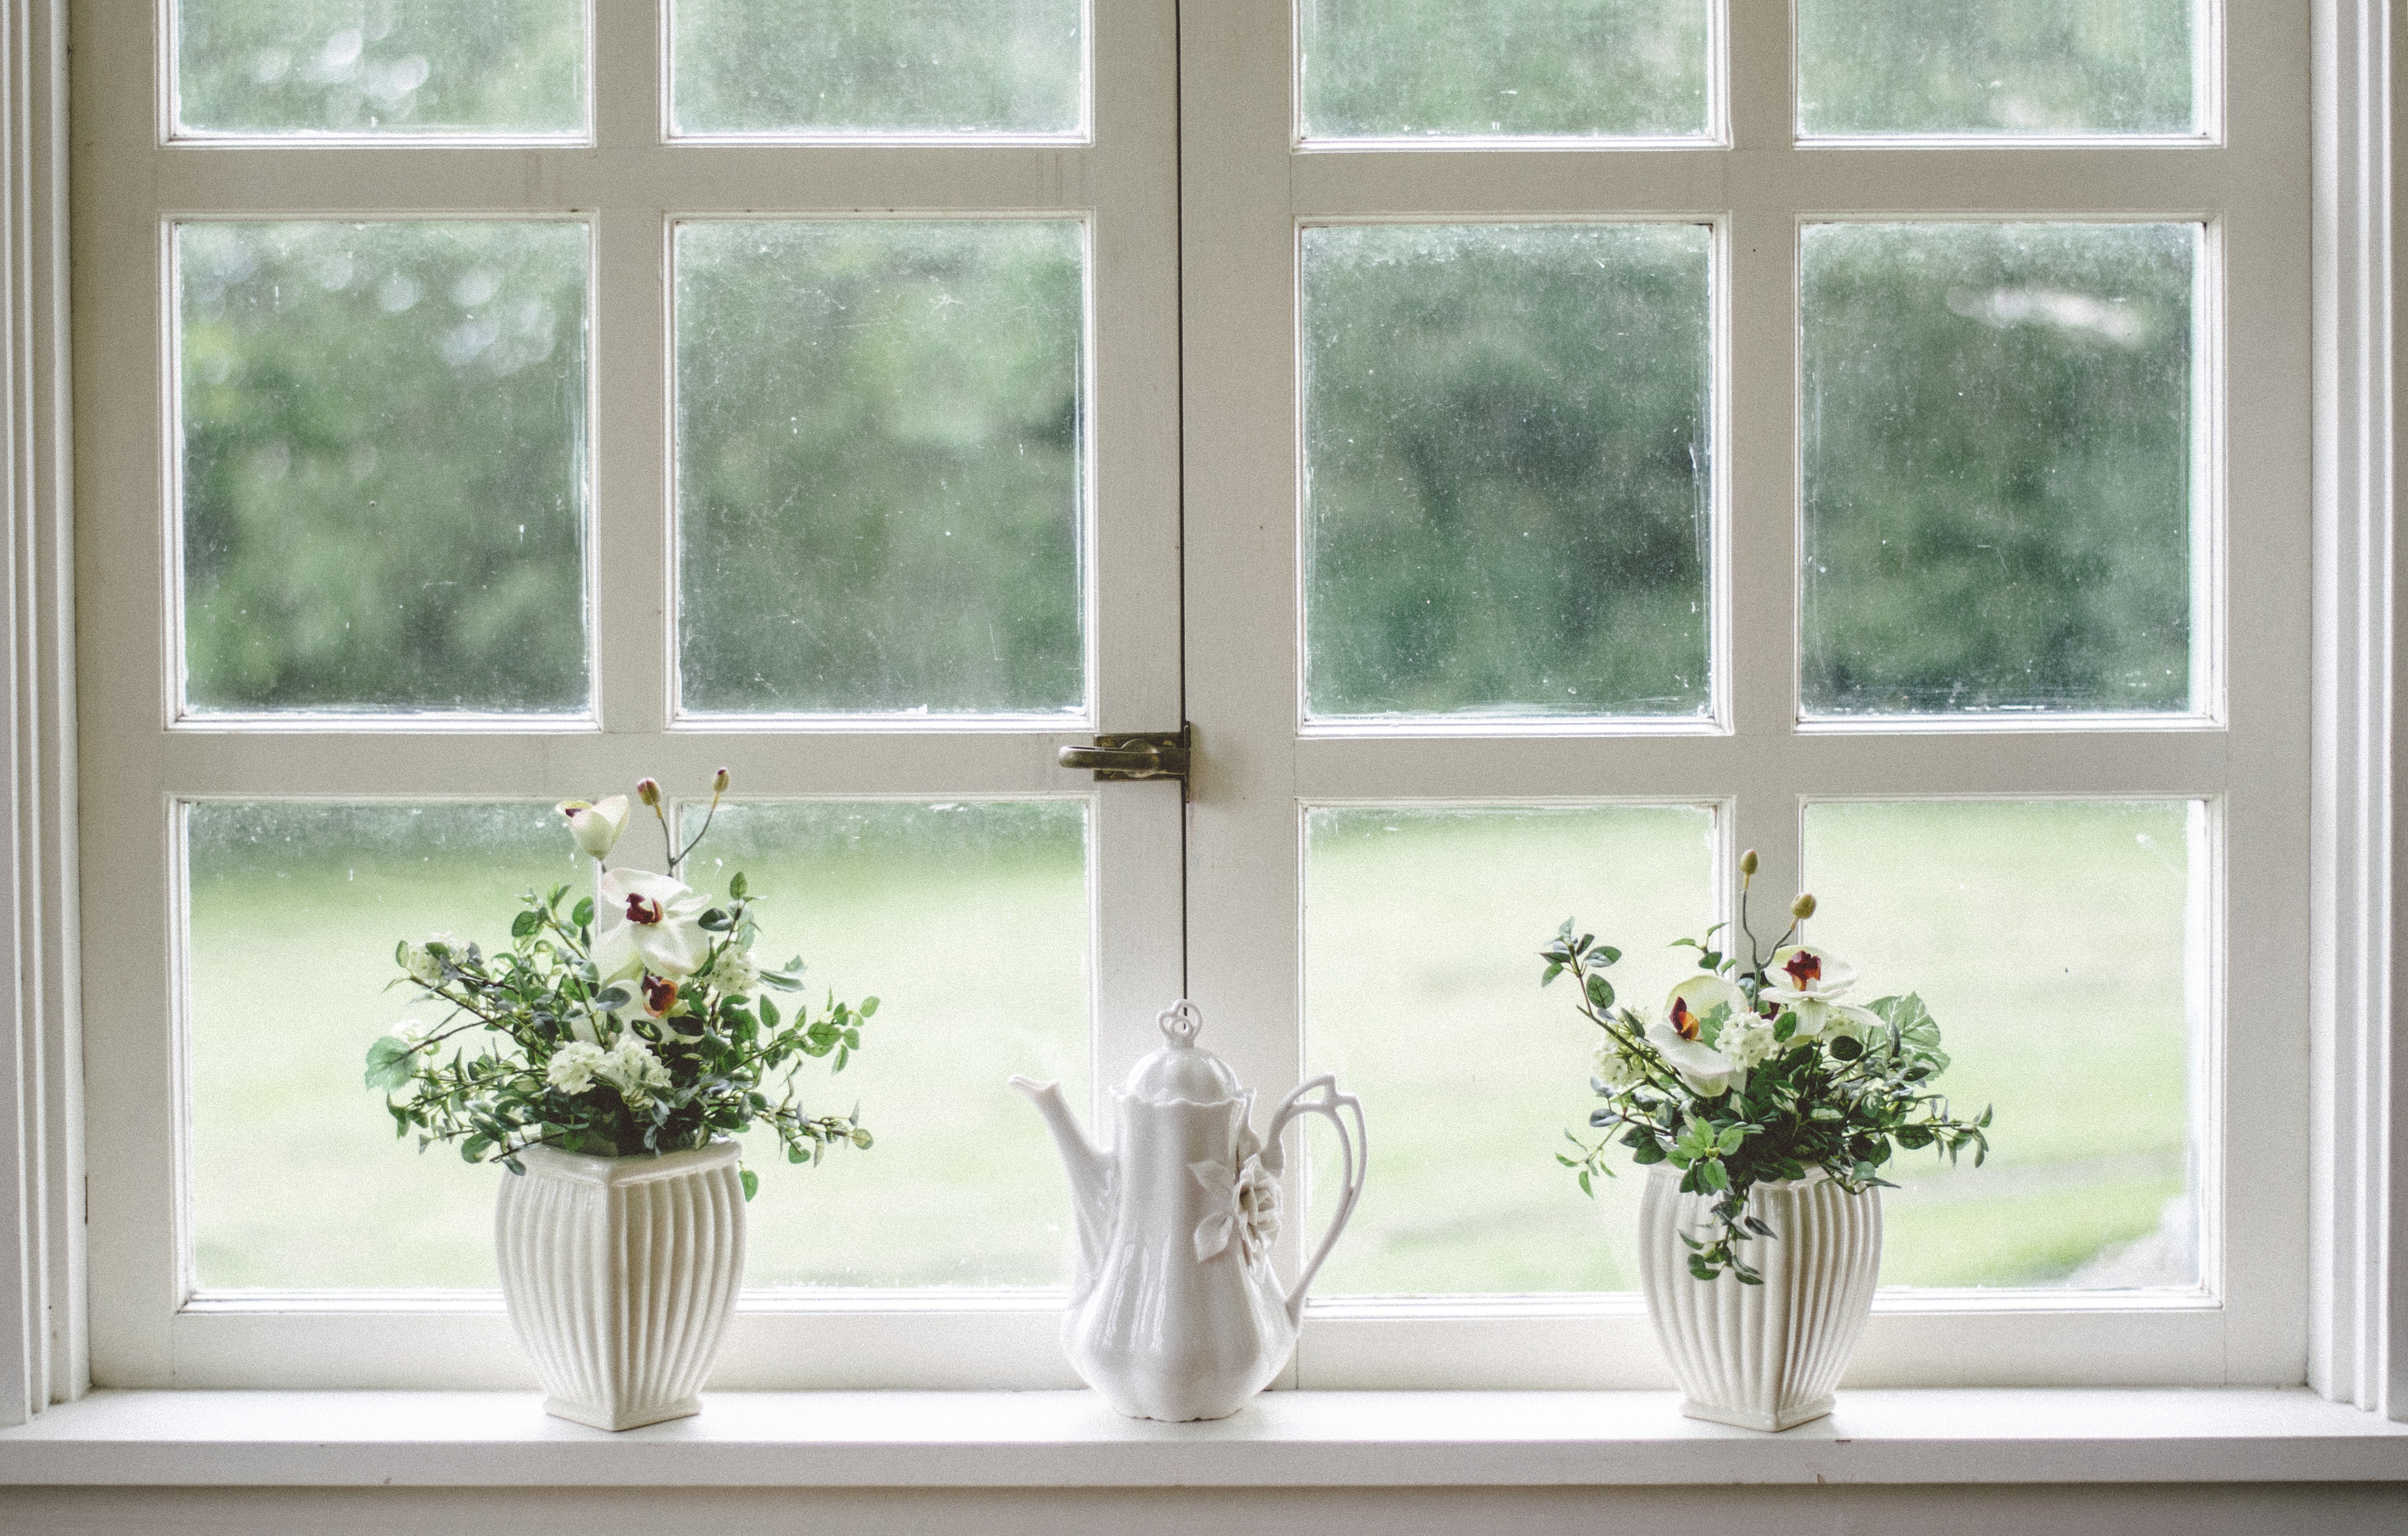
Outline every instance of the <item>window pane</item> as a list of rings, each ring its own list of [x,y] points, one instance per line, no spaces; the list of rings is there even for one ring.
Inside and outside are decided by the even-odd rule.
[[[1053,1158],[1041,1125],[1004,1085],[1012,1070],[1066,1079],[1074,1100],[1085,1092],[1088,1030],[1083,804],[1080,803],[822,803],[724,808],[687,875],[715,892],[740,868],[762,903],[765,957],[806,956],[811,993],[882,997],[860,1054],[838,1077],[807,1066],[797,1090],[812,1113],[860,1112],[879,1141],[869,1152],[838,1151],[817,1169],[792,1169],[767,1137],[749,1141],[746,1160],[763,1181],[752,1212],[748,1277],[753,1285],[1047,1285],[1059,1280],[1063,1238],[1057,1191],[1027,1175]],[[203,803],[189,810],[192,1136],[197,1277],[204,1287],[492,1286],[494,1170],[397,1140],[376,1095],[361,1087],[361,1058],[369,1041],[403,1015],[404,994],[385,992],[396,940],[445,929],[492,949],[506,942],[519,891],[585,879],[591,864],[572,849],[549,804],[340,805]],[[627,859],[658,865],[657,830],[638,823],[626,835]]]
[[[767,1136],[748,1138],[747,1162],[763,1175],[749,1240],[748,1280],[752,1285],[1051,1286],[1061,1284],[1068,1234],[1054,1151],[1042,1122],[1006,1084],[1013,1072],[1061,1081],[1072,1104],[1087,1102],[1090,1055],[1085,801],[1011,802],[810,802],[724,808],[689,876],[724,889],[724,872],[743,871],[763,903],[761,955],[774,962],[803,955],[808,995],[882,998],[859,1054],[839,1076],[806,1089],[840,1113],[858,1103],[877,1144],[805,1170],[783,1164]]]
[[[1800,133],[1812,136],[1976,135],[2033,136],[2187,134],[2196,131],[2197,0],[1798,0]]]
[[[443,930],[491,948],[506,943],[519,892],[579,881],[589,868],[549,804],[353,805],[206,802],[189,806],[188,1064],[195,1280],[201,1288],[496,1286],[492,1224],[497,1170],[399,1139],[379,1096],[363,1086],[362,1060],[369,1043],[401,1018],[434,1017],[385,985],[395,973],[395,943]]]
[[[1318,1295],[1633,1290],[1638,1176],[1600,1181],[1593,1202],[1555,1160],[1568,1130],[1586,1135],[1596,1029],[1578,1017],[1565,983],[1541,990],[1539,951],[1567,917],[1627,952],[1613,979],[1634,1001],[1659,998],[1687,969],[1670,940],[1702,933],[1714,919],[1713,816],[1702,806],[1455,809],[1359,807],[1314,809],[1308,813],[1306,984],[1308,1072],[1329,1071],[1366,1103],[1376,1151],[1360,1205],[1316,1285]],[[1333,1144],[1312,1136],[1314,1190],[1342,1187]],[[1326,1199],[1310,1219],[1316,1233],[1328,1215]]]
[[[1311,717],[1698,715],[1709,711],[1711,234],[1704,225],[1352,225],[1306,229],[1303,239],[1306,631],[1305,697]]]
[[[1904,1154],[1884,1173],[1903,1187],[1885,1193],[1885,1285],[1931,1286],[2186,1287],[2199,1280],[2192,1060],[2203,1033],[2203,931],[2206,809],[2199,801],[1813,804],[1805,816],[1804,865],[1819,903],[1812,936],[1857,969],[1863,998],[1918,993],[1939,1024],[1953,1064],[1939,1084],[1961,1113],[1995,1105],[1989,1161],[1950,1169],[1931,1153]]]
[[[2194,709],[2192,528],[2194,276],[2201,233],[2196,224],[1819,224],[1804,231],[1802,312],[1804,528],[1802,703],[1807,714],[2180,711]]]
[[[585,126],[585,6],[579,0],[177,0],[179,128],[204,134],[340,135],[442,134],[576,135]]]
[[[1709,131],[1710,0],[1307,0],[1298,7],[1300,101],[1304,136],[1701,136]]]
[[[685,707],[703,711],[1069,713],[1085,705],[1082,602],[1083,236],[1076,223],[790,222],[684,223],[677,236],[678,462],[681,556],[680,636]]]
[[[681,134],[935,135],[1076,134],[1085,126],[1084,41],[1081,0],[810,0],[767,6],[756,0],[674,0],[672,10],[675,129]]]
[[[178,225],[186,708],[195,711],[581,711],[588,700],[584,606],[586,232],[581,223],[387,223]]]

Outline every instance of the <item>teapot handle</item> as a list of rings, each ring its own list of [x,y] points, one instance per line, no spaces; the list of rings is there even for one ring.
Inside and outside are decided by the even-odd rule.
[[[1276,1147],[1290,1120],[1312,1113],[1326,1116],[1338,1131],[1344,1158],[1343,1195],[1326,1232],[1284,1301],[1290,1323],[1300,1326],[1301,1309],[1310,1285],[1349,1220],[1360,1196],[1368,1161],[1368,1142],[1359,1098],[1337,1090],[1333,1074],[1325,1073],[1307,1081],[1288,1095],[1269,1120],[1265,1143]],[[1344,1114],[1352,1117],[1351,1134]]]

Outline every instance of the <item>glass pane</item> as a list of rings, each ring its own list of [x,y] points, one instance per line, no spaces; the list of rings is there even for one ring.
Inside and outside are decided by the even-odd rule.
[[[1804,525],[1802,700],[1807,714],[2186,711],[2194,708],[2192,514],[2194,276],[2201,231],[2194,224],[1819,224],[1804,231],[1802,313]]]
[[[1960,1113],[1995,1105],[1991,1156],[1979,1170],[1927,1153],[1904,1155],[1884,1173],[1903,1187],[1885,1193],[1884,1285],[1927,1286],[2186,1287],[2199,1280],[2191,1059],[2203,1026],[2200,938],[2207,811],[2200,801],[1823,803],[1807,808],[1803,845],[1809,884],[1819,899],[1812,936],[1857,969],[1866,998],[1916,992],[1933,1013],[1953,1063],[1939,1084]]]
[[[686,709],[706,711],[1069,713],[1085,705],[1082,602],[1083,230],[1072,222],[791,222],[684,223],[677,234],[678,464],[681,553],[681,661]]]
[[[1701,136],[1709,131],[1710,0],[1308,0],[1298,7],[1302,132],[1312,138],[1371,136]]]
[[[1306,707],[1312,717],[1698,715],[1709,711],[1711,236],[1702,224],[1323,226],[1303,232]]]
[[[585,7],[580,0],[177,0],[177,89],[179,130],[205,134],[340,135],[499,134],[552,136],[582,134],[585,122]]]
[[[1309,811],[1305,941],[1308,1072],[1328,1071],[1366,1103],[1375,1163],[1354,1216],[1316,1285],[1316,1295],[1634,1290],[1638,1176],[1601,1181],[1592,1201],[1555,1159],[1568,1130],[1586,1135],[1596,1029],[1578,1017],[1563,983],[1541,991],[1539,952],[1567,916],[1626,951],[1614,980],[1634,1000],[1657,998],[1692,967],[1668,945],[1714,921],[1713,817],[1701,806],[1506,809],[1332,808]],[[1340,1187],[1334,1145],[1313,1135],[1312,1188]]]
[[[675,0],[672,10],[675,124],[679,134],[914,136],[918,135],[1078,134],[1085,126],[1084,42],[1081,0],[807,0],[772,7],[756,0]]]
[[[520,892],[580,880],[590,868],[548,803],[365,805],[206,802],[189,807],[189,1065],[195,1280],[202,1289],[496,1285],[492,1213],[498,1170],[399,1139],[379,1096],[362,1086],[362,1059],[368,1044],[400,1019],[426,1016],[392,990],[396,942],[444,931],[490,946],[506,941]]]
[[[1088,1080],[1083,805],[1080,804],[818,804],[725,808],[687,875],[715,892],[739,868],[764,902],[762,955],[805,955],[813,991],[882,998],[858,1056],[836,1078],[810,1066],[797,1082],[807,1110],[861,1113],[880,1140],[868,1152],[838,1151],[817,1169],[792,1169],[763,1137],[747,1145],[763,1187],[751,1211],[749,1279],[754,1284],[1041,1285],[1058,1282],[1064,1241],[1058,1190],[1028,1175],[1053,1158],[1040,1123],[1003,1084],[1012,1070],[1065,1079],[1075,1100]],[[206,803],[189,811],[192,1125],[197,1278],[204,1287],[492,1286],[494,1169],[397,1140],[376,1095],[361,1087],[366,1045],[403,1014],[401,995],[387,992],[396,940],[445,930],[492,948],[506,942],[519,891],[583,879],[589,869],[548,804],[339,805]],[[657,865],[657,831],[640,823],[627,833],[626,855]],[[940,939],[946,959],[931,967],[919,955]]]
[[[584,601],[586,231],[580,223],[182,223],[176,237],[180,326],[185,697],[191,711],[581,711],[589,698]]]
[[[2032,136],[2190,134],[2196,130],[2200,38],[2195,0],[1798,0],[1799,131],[1808,136],[1959,135]]]

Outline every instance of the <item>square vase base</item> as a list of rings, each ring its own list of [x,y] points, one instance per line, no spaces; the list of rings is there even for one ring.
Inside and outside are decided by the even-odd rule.
[[[547,1397],[542,1407],[547,1414],[605,1430],[623,1430],[696,1414],[700,1410],[699,1398],[690,1398],[670,1403],[651,1405],[638,1409],[629,1409],[614,1414],[605,1409],[579,1402]]]
[[[1684,1398],[1679,1410],[1684,1416],[1761,1431],[1777,1432],[1826,1416],[1833,1410],[1834,1399],[1828,1395],[1813,1401],[1796,1405],[1780,1414],[1760,1413],[1745,1409],[1701,1403]]]

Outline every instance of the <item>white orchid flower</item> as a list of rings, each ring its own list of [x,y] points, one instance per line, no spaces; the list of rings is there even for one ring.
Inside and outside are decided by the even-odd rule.
[[[1855,969],[1816,947],[1795,945],[1776,951],[1767,969],[1767,984],[1760,993],[1764,999],[1788,1005],[1806,1001],[1831,1002],[1843,995],[1856,980]]]
[[[1692,1090],[1702,1098],[1713,1098],[1743,1080],[1744,1072],[1735,1061],[1715,1049],[1682,1037],[1671,1025],[1659,1023],[1648,1026],[1647,1041]]]
[[[672,877],[622,868],[604,871],[598,883],[597,927],[592,958],[605,983],[639,976],[647,971],[668,979],[690,975],[707,960],[711,940],[698,921],[710,906],[709,899]]]
[[[1699,1023],[1718,1006],[1727,1006],[1732,1019],[1743,1018],[1751,1012],[1744,994],[1735,983],[1713,973],[1699,972],[1682,981],[1669,995],[1665,1010],[1673,1030],[1684,1040],[1698,1040]]]
[[[573,837],[580,849],[598,861],[608,855],[621,837],[629,813],[628,797],[621,795],[608,797],[597,802],[572,800],[561,802],[555,809],[566,818]]]

